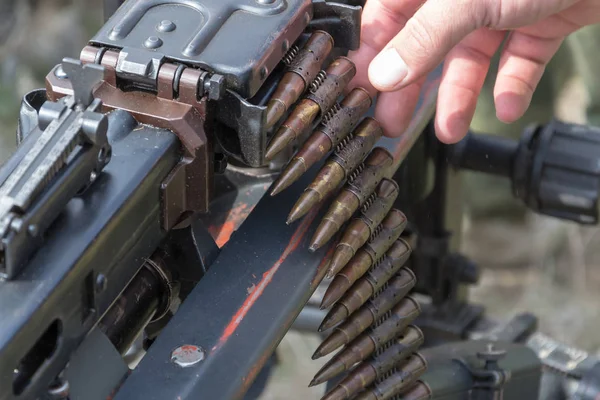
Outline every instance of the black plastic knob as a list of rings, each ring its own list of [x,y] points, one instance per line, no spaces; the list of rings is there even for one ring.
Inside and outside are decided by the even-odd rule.
[[[600,193],[600,129],[586,126],[553,121],[545,125],[530,128],[523,136],[513,164],[513,189],[515,196],[519,197],[533,210],[539,213],[584,224],[596,224],[598,220],[598,204]]]

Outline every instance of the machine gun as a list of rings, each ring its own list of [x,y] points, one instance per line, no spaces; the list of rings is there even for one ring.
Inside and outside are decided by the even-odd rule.
[[[516,195],[535,211],[588,224],[597,223],[600,136],[597,129],[554,122],[528,130],[520,144],[473,134],[455,147],[437,143],[432,127],[439,71],[430,74],[412,122],[400,139],[386,139],[372,113],[374,100],[362,88],[344,91],[356,68],[343,54],[360,46],[360,2],[338,3],[314,0],[106,0],[107,22],[82,51],[79,60],[66,59],[48,73],[45,89],[33,91],[23,98],[17,135],[19,148],[0,170],[0,368],[0,399],[243,399],[289,328],[331,331],[313,357],[319,357],[344,346],[310,384],[330,383],[327,398],[392,399],[531,399],[539,396],[543,365],[556,373],[583,400],[598,395],[596,359],[535,333],[535,319],[524,315],[505,326],[487,321],[481,307],[468,303],[463,287],[477,282],[478,268],[457,252],[459,224],[451,220],[449,198],[456,199],[455,171],[461,167],[510,177]],[[140,363],[124,362],[142,354]]]

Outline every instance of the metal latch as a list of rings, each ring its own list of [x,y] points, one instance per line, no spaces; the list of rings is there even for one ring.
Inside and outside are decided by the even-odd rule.
[[[456,360],[469,370],[472,375],[474,381],[473,386],[469,394],[469,400],[503,400],[503,387],[510,381],[511,375],[510,371],[502,369],[497,363],[505,357],[507,351],[496,349],[493,344],[489,344],[485,350],[477,353],[477,358],[484,361],[484,367],[475,367],[470,363],[462,359]]]

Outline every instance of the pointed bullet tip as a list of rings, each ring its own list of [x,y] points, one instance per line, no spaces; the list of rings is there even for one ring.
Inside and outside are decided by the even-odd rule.
[[[311,381],[308,386],[311,387],[317,386],[320,383],[318,382],[314,379],[312,380]]]
[[[326,318],[321,324],[318,329],[319,332],[323,332],[331,328],[330,323]]]
[[[278,178],[273,186],[272,195],[278,194],[289,187],[295,182],[306,172],[306,168],[304,167],[304,163],[297,158],[293,158],[288,165],[282,172]]]
[[[349,313],[347,307],[342,305],[338,305],[334,306],[331,310],[326,316],[319,327],[319,331],[325,331],[332,328],[336,325],[341,322],[347,317]]]
[[[317,229],[312,239],[313,246],[321,247],[329,241],[335,234],[339,229],[337,225],[332,221],[328,219],[324,219],[321,223]]]
[[[272,128],[283,115],[285,112],[285,106],[279,101],[273,102],[271,100],[267,106],[266,124],[266,128],[268,129]]]
[[[274,150],[272,146],[268,146],[265,155],[265,160],[268,161],[272,161],[272,159],[276,156],[278,152],[274,151]]]
[[[350,287],[347,280],[339,276],[332,281],[327,290],[324,296],[320,307],[322,310],[328,308],[340,299]]]
[[[271,196],[274,196],[280,193],[290,185],[286,185],[283,178],[284,178],[284,174],[282,174],[275,182],[271,191]]]
[[[312,189],[308,189],[302,194],[294,206],[288,217],[288,221],[295,221],[301,218],[307,214],[314,207],[319,203],[320,197],[318,193]]]
[[[315,352],[311,357],[312,360],[316,360],[320,358],[322,356],[317,352]]]
[[[349,262],[353,255],[353,253],[348,246],[342,246],[338,245],[330,263],[330,270],[334,275],[338,272]]]
[[[294,131],[288,127],[284,125],[277,132],[267,147],[265,157],[267,160],[271,160],[278,154],[288,146],[296,137]]]

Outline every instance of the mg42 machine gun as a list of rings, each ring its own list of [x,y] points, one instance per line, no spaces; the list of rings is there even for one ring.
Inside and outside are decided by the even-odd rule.
[[[460,225],[451,212],[460,195],[456,171],[468,169],[505,176],[512,181],[514,194],[537,212],[586,224],[597,224],[600,165],[600,132],[594,128],[553,122],[531,128],[519,143],[477,134],[452,147],[436,142],[432,127],[440,71],[430,73],[411,125],[399,139],[387,139],[372,113],[375,100],[363,88],[346,89],[357,69],[344,54],[360,45],[361,2],[333,2],[313,0],[105,0],[106,22],[76,59],[66,59],[48,73],[45,87],[23,97],[17,136],[19,147],[0,171],[0,400],[33,399],[252,399],[281,339],[291,328],[323,333],[324,340],[312,357],[319,358],[340,349],[309,384],[328,384],[325,399],[473,399],[596,398],[600,389],[598,359],[537,333],[535,316],[521,314],[507,324],[487,320],[482,307],[468,303],[465,288],[479,280],[477,267],[457,251]]]

